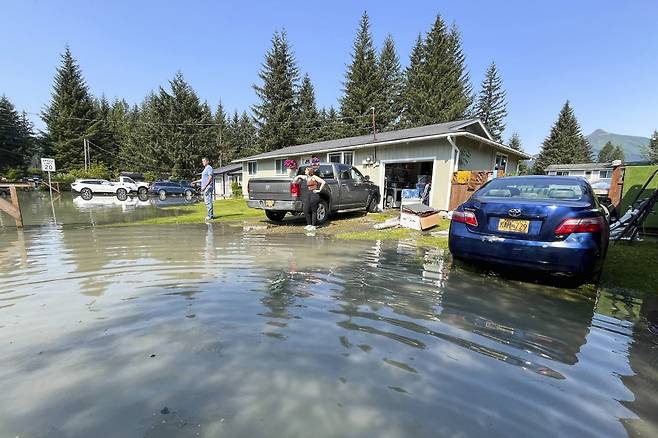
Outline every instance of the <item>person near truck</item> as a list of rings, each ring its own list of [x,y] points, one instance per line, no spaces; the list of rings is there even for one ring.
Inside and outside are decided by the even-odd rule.
[[[316,229],[318,204],[320,200],[319,194],[325,186],[327,182],[315,174],[315,170],[311,165],[305,168],[305,175],[299,175],[293,180],[296,182],[302,180],[306,182],[306,190],[303,190],[303,209],[307,225],[305,228],[308,231],[312,231]]]
[[[204,157],[202,161],[204,168],[201,179],[201,192],[204,198],[205,203],[207,208],[207,215],[205,220],[208,222],[213,219],[213,202],[214,182],[214,178],[213,169],[210,165],[208,159]]]

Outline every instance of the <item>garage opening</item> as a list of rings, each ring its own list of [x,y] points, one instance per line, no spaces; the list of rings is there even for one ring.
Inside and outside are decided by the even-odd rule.
[[[417,189],[422,197],[425,193],[424,201],[429,204],[429,191],[431,187],[425,187],[430,183],[433,169],[433,161],[415,161],[411,162],[386,163],[384,171],[384,191],[383,208],[399,208],[402,196],[402,190],[407,189]]]

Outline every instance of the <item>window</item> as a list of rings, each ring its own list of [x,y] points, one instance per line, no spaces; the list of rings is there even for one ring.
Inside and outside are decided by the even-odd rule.
[[[276,174],[287,174],[286,169],[284,165],[285,160],[283,159],[276,159],[275,162]]]
[[[612,178],[612,170],[603,170],[599,172],[599,178]]]
[[[341,153],[332,153],[328,154],[328,162],[333,163],[341,163]]]
[[[505,179],[494,179],[485,185],[478,191],[473,196],[477,198],[502,198],[525,199],[550,200],[571,200],[592,201],[586,187],[572,180],[562,179],[548,180],[543,178],[523,177],[525,178]]]
[[[556,171],[556,176],[569,176],[569,171]]]
[[[344,152],[334,152],[328,154],[328,162],[333,163],[341,163],[349,165],[353,165],[354,157],[354,153],[351,151],[346,151]]]
[[[322,165],[315,168],[315,174],[321,178],[326,179],[334,179],[333,168],[331,165]],[[297,175],[304,175],[307,165],[303,165],[305,166],[300,166],[298,170]]]
[[[495,170],[502,170],[504,174],[506,172],[507,160],[507,155],[501,154],[496,154],[495,165]]]
[[[351,178],[356,181],[359,182],[363,181],[363,176],[357,169],[352,167],[350,170]]]
[[[353,166],[353,152],[344,152],[343,155],[343,163],[351,166],[352,164]]]
[[[585,177],[589,179],[591,177],[592,173],[591,171],[585,171]]]
[[[257,162],[249,162],[248,165],[248,174],[251,175],[256,175],[257,173]]]

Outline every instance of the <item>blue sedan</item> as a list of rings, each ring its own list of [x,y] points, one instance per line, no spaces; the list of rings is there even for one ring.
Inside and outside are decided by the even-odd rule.
[[[568,275],[585,282],[601,270],[608,245],[609,229],[604,213],[588,183],[584,179],[573,177],[541,176],[522,176],[493,179],[477,190],[469,200],[454,210],[449,231],[449,248],[455,258]]]

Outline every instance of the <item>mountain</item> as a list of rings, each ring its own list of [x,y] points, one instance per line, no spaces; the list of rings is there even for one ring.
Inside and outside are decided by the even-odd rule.
[[[619,145],[624,150],[625,160],[629,162],[634,161],[643,161],[645,159],[642,153],[643,148],[649,144],[650,139],[645,137],[616,134],[607,132],[601,129],[597,129],[586,137],[589,142],[592,146],[594,153],[594,158],[596,161],[599,152],[605,144],[609,141],[615,146]]]

